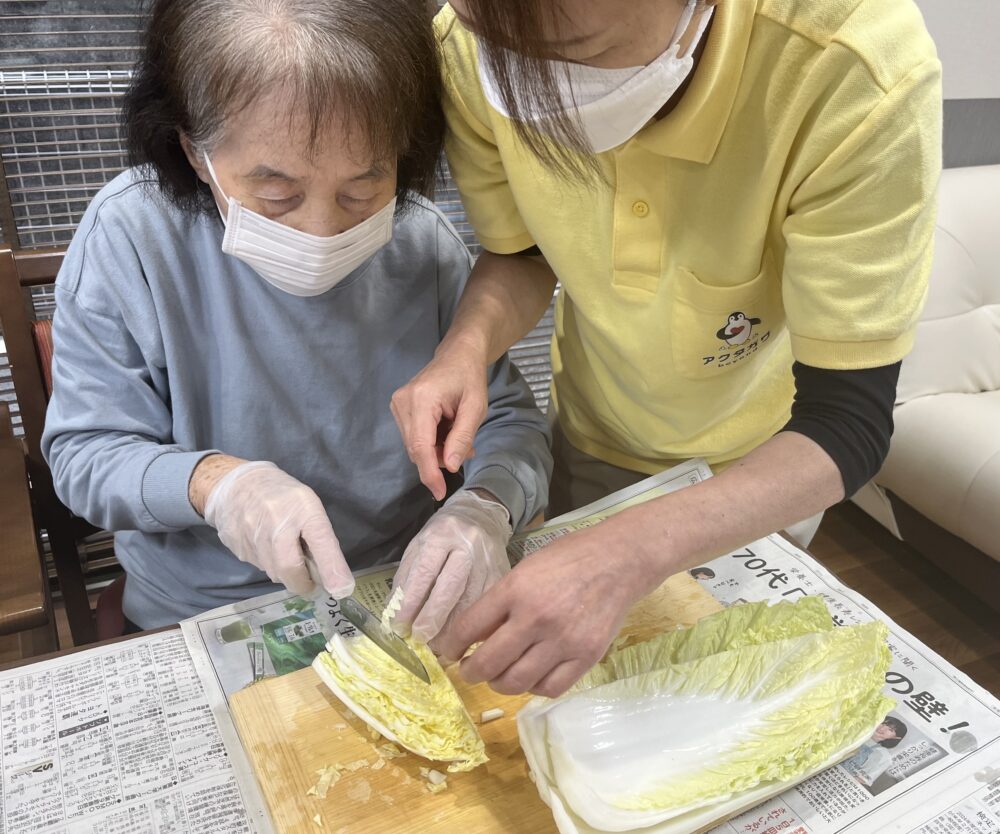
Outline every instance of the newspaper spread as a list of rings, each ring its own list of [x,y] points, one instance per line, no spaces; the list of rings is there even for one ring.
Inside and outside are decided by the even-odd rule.
[[[264,834],[273,831],[243,750],[237,742],[227,714],[221,723],[214,717],[180,631],[172,630],[74,654],[0,673],[0,834]]]
[[[836,625],[855,624],[877,619],[889,625],[892,660],[884,692],[898,703],[886,720],[896,737],[886,746],[869,739],[851,758],[713,830],[711,834],[994,834],[1000,831],[1000,702],[892,621],[867,600],[844,586],[814,559],[782,537],[774,535],[689,571],[724,606],[754,601],[793,600],[808,594],[823,596]],[[562,535],[592,525],[620,510],[710,475],[705,464],[694,462],[685,470],[673,469],[512,540],[510,553],[513,563]]]
[[[837,625],[880,619],[889,625],[892,660],[884,691],[898,703],[887,720],[897,738],[891,747],[869,740],[853,757],[715,829],[710,834],[997,834],[1000,830],[1000,702],[889,619],[868,601],[848,589],[811,557],[780,536],[771,536],[690,571],[725,606],[748,601],[794,599],[807,594],[822,594]],[[261,677],[283,674],[308,665],[324,643],[311,603],[283,592],[209,612],[181,624],[191,655],[203,681],[206,695],[217,712],[227,712],[226,696]],[[512,565],[562,535],[599,523],[602,519],[635,504],[705,480],[712,472],[704,461],[690,461],[513,539],[509,551]],[[372,610],[380,611],[389,592],[396,564],[359,573],[357,594]],[[328,600],[336,628],[346,635],[354,628],[337,615],[336,601]]]

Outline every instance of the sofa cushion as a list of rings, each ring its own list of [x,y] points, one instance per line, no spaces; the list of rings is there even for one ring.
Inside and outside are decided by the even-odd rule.
[[[946,394],[922,397],[897,407],[894,414],[896,426],[888,458],[876,481],[935,523],[1000,561],[1000,404],[1000,390],[971,394]]]
[[[1000,389],[1000,236],[998,222],[1000,215],[1000,169],[1000,165],[945,171],[942,177],[934,260],[927,302],[918,327],[913,351],[903,362],[897,393],[897,403],[909,402],[919,397],[942,393],[972,393]]]

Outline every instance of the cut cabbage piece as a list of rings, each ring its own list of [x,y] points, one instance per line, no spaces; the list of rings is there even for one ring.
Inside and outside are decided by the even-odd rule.
[[[833,629],[822,600],[804,601],[791,606],[736,606],[682,632],[671,633],[612,655],[588,676],[591,688],[585,682],[557,700],[535,698],[517,715],[519,734],[542,797],[552,807],[561,831],[626,831],[653,826],[656,831],[696,831],[693,818],[712,821],[711,808],[737,810],[748,802],[779,791],[839,760],[869,735],[895,703],[881,694],[889,658],[886,627],[881,622]]]
[[[364,635],[346,638],[335,632],[327,646],[327,651],[317,655],[312,665],[324,682],[349,709],[381,735],[416,754],[435,761],[450,762],[449,771],[468,771],[487,760],[484,743],[452,683],[431,651],[424,644],[406,640],[427,669],[431,684],[425,684],[390,658]]]

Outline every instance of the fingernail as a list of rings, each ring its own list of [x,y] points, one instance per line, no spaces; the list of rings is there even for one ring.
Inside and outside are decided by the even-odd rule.
[[[455,454],[448,458],[448,466],[452,471],[456,471],[461,466],[462,460],[459,455]]]
[[[336,600],[350,596],[355,591],[355,583],[353,578],[350,583],[342,585],[334,589],[331,594]]]

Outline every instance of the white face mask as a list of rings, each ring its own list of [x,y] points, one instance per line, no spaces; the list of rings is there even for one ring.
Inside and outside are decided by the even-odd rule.
[[[228,214],[222,218],[226,228],[221,250],[243,261],[275,287],[295,296],[306,297],[319,295],[331,289],[391,240],[396,202],[395,198],[373,215],[345,232],[329,237],[320,237],[297,230],[249,210],[234,198],[228,196]],[[204,159],[214,184],[225,197],[207,153]]]
[[[605,69],[570,62],[550,61],[559,86],[562,112],[576,118],[583,134],[593,152],[598,153],[620,146],[636,135],[678,90],[693,69],[693,52],[703,36],[715,7],[703,13],[690,48],[682,58],[679,54],[679,42],[690,25],[697,6],[697,0],[689,0],[665,52],[647,66],[618,69]],[[487,62],[479,60],[479,73],[486,100],[502,115],[509,116]],[[544,120],[551,112],[529,111],[524,115],[540,129],[544,129]]]

